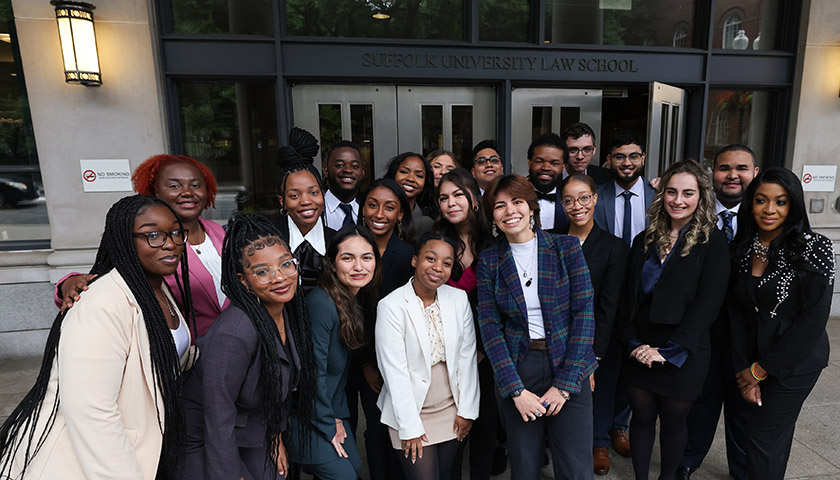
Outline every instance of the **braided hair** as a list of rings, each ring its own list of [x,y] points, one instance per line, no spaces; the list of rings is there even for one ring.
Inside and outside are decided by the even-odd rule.
[[[261,216],[241,214],[234,217],[228,225],[222,252],[222,290],[231,302],[247,314],[259,336],[262,365],[260,373],[260,383],[265,417],[267,457],[275,472],[277,467],[277,453],[285,410],[281,397],[281,361],[275,342],[281,335],[273,318],[255,295],[249,292],[239,279],[238,274],[245,274],[242,259],[257,249],[280,245],[291,252],[279,232],[270,221]],[[290,327],[301,364],[295,407],[302,418],[310,418],[314,406],[315,364],[310,326],[302,291],[299,287],[284,310],[285,321]],[[304,422],[304,427],[298,431],[299,438],[295,439],[306,450],[308,443],[310,426]]]
[[[152,371],[163,402],[163,408],[156,403],[159,424],[162,413],[165,421],[159,426],[164,434],[159,472],[174,472],[182,456],[185,443],[185,422],[179,378],[180,364],[172,335],[161,307],[140,263],[133,238],[135,218],[151,205],[163,205],[178,217],[166,203],[152,196],[134,195],[120,200],[111,207],[106,217],[105,228],[91,273],[98,275],[94,281],[116,268],[134,296],[141,310],[148,336]],[[13,460],[21,447],[25,448],[21,477],[25,475],[26,468],[45,442],[58,414],[60,399],[58,391],[53,405],[45,405],[51,410],[41,433],[35,431],[42,410],[59,344],[62,324],[67,312],[57,314],[49,332],[40,371],[33,387],[0,428],[0,477],[11,474]],[[194,328],[194,318],[189,287],[187,256],[184,252],[180,262],[184,283],[182,294]]]

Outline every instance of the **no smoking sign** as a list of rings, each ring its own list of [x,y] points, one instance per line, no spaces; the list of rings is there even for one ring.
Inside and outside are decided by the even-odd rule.
[[[82,178],[82,184],[84,192],[129,192],[132,190],[131,179],[131,172],[129,160],[125,159],[86,159],[80,161],[80,171]]]
[[[83,179],[87,182],[91,182],[95,181],[97,177],[95,172],[92,170],[85,170],[83,174]]]

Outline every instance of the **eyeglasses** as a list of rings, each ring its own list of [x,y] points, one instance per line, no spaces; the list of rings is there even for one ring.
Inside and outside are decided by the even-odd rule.
[[[146,232],[135,232],[132,234],[136,237],[144,237],[150,247],[155,248],[163,247],[169,238],[175,245],[180,246],[185,244],[189,230],[184,229],[180,229],[169,232],[158,231]]]
[[[587,146],[582,148],[574,147],[569,147],[568,150],[569,155],[574,156],[581,152],[588,155],[588,154],[592,154],[594,152],[595,148],[594,146]]]
[[[628,155],[622,154],[620,153],[611,155],[611,158],[619,162],[622,162],[628,158],[634,163],[639,162],[644,155],[641,153],[635,152]]]
[[[575,202],[579,203],[581,206],[585,207],[591,204],[593,197],[592,195],[582,195],[576,199],[572,198],[563,198],[562,202],[564,209],[569,210],[573,208]]]
[[[474,164],[478,166],[482,166],[488,163],[491,164],[502,164],[502,159],[498,156],[491,156],[489,157],[479,157],[474,160]]]
[[[276,276],[277,271],[279,271],[286,277],[292,277],[298,275],[298,263],[297,259],[293,258],[282,262],[279,267],[267,266],[260,266],[252,273],[250,275],[256,278],[260,284],[266,284],[271,282]]]

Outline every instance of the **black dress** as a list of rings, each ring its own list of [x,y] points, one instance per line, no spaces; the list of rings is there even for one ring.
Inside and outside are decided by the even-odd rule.
[[[629,354],[637,345],[645,344],[660,348],[663,355],[669,362],[655,363],[650,368],[625,355],[621,376],[625,383],[676,400],[692,401],[699,396],[708,367],[710,356],[710,328],[716,317],[724,298],[729,272],[728,245],[723,234],[714,228],[708,242],[696,245],[686,257],[680,255],[684,242],[684,232],[677,241],[671,253],[662,266],[658,278],[651,278],[650,268],[646,273],[645,263],[659,262],[657,258],[651,262],[650,255],[657,256],[652,246],[648,253],[644,253],[644,231],[634,240],[622,306],[619,313],[619,320],[622,330],[621,338]]]

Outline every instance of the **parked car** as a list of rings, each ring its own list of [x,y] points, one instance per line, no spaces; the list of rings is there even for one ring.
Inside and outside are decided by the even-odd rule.
[[[40,195],[40,187],[35,184],[31,175],[2,174],[0,177],[0,207],[14,207],[23,201],[29,201],[37,199]]]

